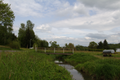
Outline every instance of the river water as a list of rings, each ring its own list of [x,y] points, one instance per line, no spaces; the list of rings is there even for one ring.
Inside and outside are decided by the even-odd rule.
[[[79,72],[75,69],[74,68],[72,65],[63,63],[62,61],[55,60],[55,63],[58,64],[58,65],[63,67],[70,72],[70,73],[73,77],[73,80],[91,80],[93,79],[89,76],[85,74]]]

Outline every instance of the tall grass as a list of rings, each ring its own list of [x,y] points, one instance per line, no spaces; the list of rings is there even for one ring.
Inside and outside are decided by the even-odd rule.
[[[38,53],[31,51],[32,52],[27,51],[29,52],[24,52],[8,53],[1,53],[0,56],[0,80],[72,80],[69,72],[63,68],[55,64],[54,65],[53,59],[54,57],[39,53]]]
[[[120,60],[116,60],[106,59],[101,59],[91,62],[87,62],[82,64],[78,64],[75,68],[82,71],[86,73],[88,73],[93,76],[93,78],[97,79],[98,80],[98,79],[107,80],[119,80],[120,78],[120,66],[119,68],[120,64]]]
[[[77,53],[71,56],[70,56],[66,59],[64,60],[67,61],[69,63],[73,64],[77,70],[81,71],[88,74],[92,76],[94,80],[120,80],[120,66],[119,68],[120,64],[120,60],[119,59],[111,58],[105,58],[107,59],[103,58],[105,59],[101,58],[100,59],[95,57],[94,58],[95,53],[93,54],[83,53],[84,52],[80,53]],[[97,53],[96,54],[97,56]]]
[[[97,59],[99,59],[87,53],[82,53],[84,52],[80,53],[76,53],[72,55],[67,57],[65,60],[67,62],[73,65],[78,65],[76,64],[83,63],[89,61],[93,61]]]

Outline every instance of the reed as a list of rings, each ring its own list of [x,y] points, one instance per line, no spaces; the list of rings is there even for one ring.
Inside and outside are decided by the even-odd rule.
[[[21,51],[17,52],[12,53],[10,52],[4,53],[3,51],[0,55],[0,80],[72,80],[70,73],[62,67],[59,66],[54,63],[53,61],[55,57],[50,55],[43,54],[32,51],[22,52],[24,51]]]

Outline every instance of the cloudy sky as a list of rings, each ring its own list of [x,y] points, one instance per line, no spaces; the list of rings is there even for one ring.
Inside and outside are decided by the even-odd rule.
[[[120,41],[120,0],[4,0],[5,3],[11,4],[11,9],[14,11],[15,15],[15,19],[13,28],[16,35],[18,35],[18,31],[21,23],[26,23],[27,20],[30,20],[35,24],[34,29],[35,34],[40,38],[48,41],[57,41],[58,44],[60,44],[60,46],[64,46],[65,43],[73,43],[76,45],[80,44],[78,45],[88,46],[89,44],[89,42],[94,41],[98,43],[100,41],[104,41],[104,39],[107,39],[108,43],[119,43]]]

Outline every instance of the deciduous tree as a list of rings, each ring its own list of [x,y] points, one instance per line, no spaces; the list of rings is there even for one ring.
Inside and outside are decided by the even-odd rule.
[[[48,42],[50,43],[52,48],[56,48],[60,47],[59,44],[58,45],[56,41],[51,42],[53,41]]]
[[[97,47],[97,43],[93,41],[91,42],[90,42],[88,47],[91,49],[96,49]]]
[[[21,28],[19,29],[18,38],[20,42],[22,47],[28,47],[28,48],[32,46],[34,44],[35,38],[35,34],[33,30],[34,26],[34,24],[29,20],[28,20],[26,25],[26,27],[24,23],[21,24]]]
[[[9,4],[5,3],[3,3],[3,0],[0,0],[0,36],[1,40],[0,38],[0,44],[1,44],[5,45],[9,43],[10,42],[7,42],[13,40],[10,38],[15,36],[11,36],[14,34],[12,32],[13,28],[12,30],[13,22],[15,17],[13,11],[11,9]],[[12,35],[9,35],[10,34]]]
[[[74,44],[73,43],[69,43],[69,45],[68,45],[71,50],[74,49]]]

